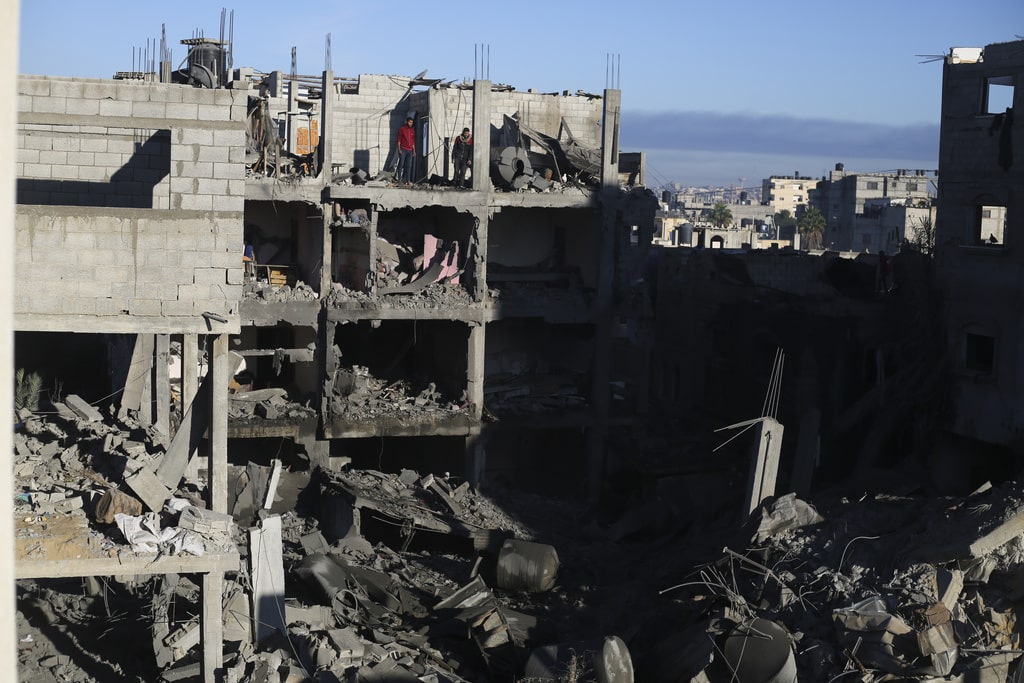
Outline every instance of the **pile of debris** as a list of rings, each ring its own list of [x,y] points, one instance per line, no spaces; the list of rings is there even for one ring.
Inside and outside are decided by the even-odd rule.
[[[837,680],[877,681],[910,679],[1001,682],[1020,667],[1020,638],[1015,608],[1024,593],[1019,579],[1024,575],[1024,490],[1015,484],[998,489],[987,486],[963,500],[907,498],[881,495],[856,502],[842,500],[823,516],[790,493],[765,507],[749,548],[739,552],[726,547],[720,560],[707,564],[665,593],[673,598],[679,623],[676,653],[662,657],[652,680],[728,681],[728,670],[759,663],[764,680]],[[747,662],[735,658],[745,645],[760,650],[748,649]]]
[[[374,377],[366,367],[355,365],[350,368],[339,368],[333,375],[333,392],[330,408],[332,416],[347,419],[371,419],[376,417],[395,416],[414,418],[418,416],[444,414],[465,414],[469,405],[464,393],[460,401],[446,401],[433,382],[420,389],[415,388],[408,380],[400,379],[391,382]]]
[[[546,412],[586,408],[587,400],[581,391],[581,383],[584,377],[550,373],[542,375],[525,375],[513,377],[498,375],[488,377],[485,382],[484,394],[487,411],[497,417],[533,415]]]
[[[317,301],[319,296],[310,286],[300,281],[293,286],[285,285],[272,285],[265,279],[243,284],[243,295],[244,299],[269,302]]]
[[[334,308],[395,309],[416,309],[455,308],[468,306],[473,303],[473,299],[463,286],[451,284],[431,283],[415,293],[406,293],[401,296],[382,296],[375,298],[366,293],[348,289],[336,282],[328,299],[328,305]]]
[[[271,420],[284,420],[300,422],[316,418],[316,411],[308,406],[289,400],[287,390],[280,388],[268,388],[234,393],[230,395],[229,408],[229,419],[235,421],[258,420],[262,419]]]

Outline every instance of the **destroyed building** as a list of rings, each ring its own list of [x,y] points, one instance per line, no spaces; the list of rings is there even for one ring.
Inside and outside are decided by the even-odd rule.
[[[940,138],[940,163],[939,210],[935,230],[938,268],[947,310],[946,342],[950,350],[950,373],[954,387],[952,419],[946,432],[951,436],[949,467],[964,466],[960,453],[982,447],[1019,458],[1022,426],[1019,407],[1024,396],[1021,362],[1019,288],[1013,278],[1022,255],[1017,240],[1024,225],[1024,206],[1019,192],[1024,183],[1024,166],[1020,146],[1024,117],[1014,114],[1023,110],[1024,41],[991,44],[981,48],[953,48],[944,60]]]
[[[259,625],[269,619],[263,601],[281,599],[281,552],[282,512],[294,509],[302,489],[338,497],[357,523],[323,522],[327,542],[302,546],[309,556],[361,530],[357,519],[389,515],[367,492],[375,486],[413,490],[408,507],[392,513],[392,523],[457,535],[499,557],[503,540],[527,537],[508,521],[496,535],[480,532],[496,520],[472,494],[490,481],[582,499],[596,495],[604,477],[608,433],[629,423],[646,402],[645,367],[621,361],[638,341],[622,321],[649,242],[656,201],[642,186],[643,156],[619,153],[620,92],[534,93],[480,80],[466,83],[382,75],[310,77],[227,69],[230,46],[223,41],[189,39],[189,67],[181,72],[120,73],[112,80],[20,76],[18,88],[15,327],[19,383],[18,578],[123,577],[129,598],[147,590],[146,575],[193,574],[197,584],[164,582],[164,611],[187,596],[200,613],[178,630],[166,621],[150,645],[169,677],[198,675],[213,682],[226,667],[221,641],[243,640],[251,625],[226,617],[242,610]],[[395,131],[410,116],[415,122],[414,182],[402,185],[393,176]],[[353,634],[336,634],[331,649],[353,666],[397,659],[391,640],[372,656]],[[474,137],[471,180],[462,188],[451,183],[450,141],[465,126]],[[355,485],[329,480],[348,464],[396,476],[415,470],[427,476]],[[424,495],[447,502],[449,516],[478,515],[473,521],[436,521],[422,510]],[[518,672],[524,640],[516,638],[514,657],[496,660]],[[69,664],[62,655],[41,668],[57,676]],[[50,515],[72,514],[68,528],[53,529]],[[240,528],[250,527],[248,543],[234,544]],[[234,659],[232,676],[254,665]],[[460,680],[449,665],[437,680]],[[62,547],[61,533],[79,540]]]

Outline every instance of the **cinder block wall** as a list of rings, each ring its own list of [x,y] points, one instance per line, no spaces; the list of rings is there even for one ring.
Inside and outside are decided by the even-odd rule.
[[[209,90],[166,84],[25,76],[19,79],[18,188],[15,308],[17,329],[101,332],[209,331],[203,311],[229,318],[229,323],[216,329],[230,332],[238,328],[245,187],[245,91]]]

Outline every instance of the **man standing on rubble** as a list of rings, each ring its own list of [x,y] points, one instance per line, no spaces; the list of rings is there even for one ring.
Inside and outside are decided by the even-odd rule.
[[[412,116],[407,116],[405,125],[400,128],[398,135],[397,145],[398,161],[396,179],[401,184],[410,184],[413,176],[413,166],[415,150],[415,139],[414,120]]]
[[[452,154],[455,172],[453,183],[456,187],[464,187],[467,168],[471,166],[472,162],[472,149],[473,141],[470,129],[466,127],[453,143]]]

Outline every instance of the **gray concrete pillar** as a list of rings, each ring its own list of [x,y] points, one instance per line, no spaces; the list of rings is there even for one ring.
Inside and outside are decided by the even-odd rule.
[[[318,152],[318,160],[321,170],[321,176],[325,187],[330,185],[333,174],[333,110],[334,100],[333,71],[323,71],[321,106],[321,115],[319,136],[320,142]],[[330,221],[329,212],[324,211],[324,219]]]
[[[746,520],[749,515],[757,509],[763,500],[775,494],[784,428],[782,424],[770,417],[763,417],[758,427],[758,431],[750,474],[748,481],[747,494],[742,519]]]
[[[467,362],[467,395],[469,400],[473,405],[473,417],[477,419],[481,417],[484,398],[484,376],[486,327],[481,323],[469,323],[469,332]]]
[[[169,372],[170,350],[170,336],[166,334],[157,334],[155,338],[155,401],[156,411],[155,426],[158,432],[163,435],[165,439],[169,439],[170,435],[170,379]]]
[[[480,192],[489,192],[491,185],[489,176],[490,170],[490,127],[491,105],[491,82],[487,80],[476,80],[474,84],[473,109],[473,149],[472,190]]]
[[[604,94],[604,104],[602,118],[602,147],[601,151],[602,163],[602,173],[601,182],[603,187],[618,187],[618,153],[621,101],[621,91],[616,89],[605,89]]]
[[[214,335],[212,346],[209,370],[211,382],[210,419],[208,431],[209,450],[208,481],[208,503],[213,511],[227,514],[227,446],[229,361],[228,334]]]
[[[183,333],[182,338],[182,366],[181,405],[182,415],[180,425],[184,420],[184,413],[197,395],[199,386],[198,369],[199,360],[198,333]],[[185,476],[190,480],[194,481],[198,480],[199,459],[193,457],[194,453],[189,453]]]

